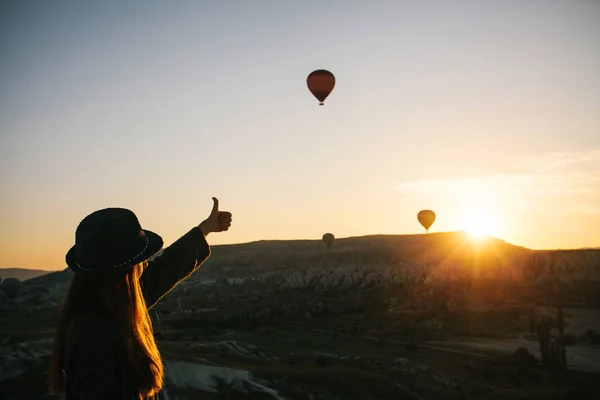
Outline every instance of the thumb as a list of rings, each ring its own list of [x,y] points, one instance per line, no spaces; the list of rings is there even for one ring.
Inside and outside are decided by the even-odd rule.
[[[219,208],[219,201],[216,197],[212,197],[213,203],[213,207],[211,212],[212,214],[216,214],[218,212]]]

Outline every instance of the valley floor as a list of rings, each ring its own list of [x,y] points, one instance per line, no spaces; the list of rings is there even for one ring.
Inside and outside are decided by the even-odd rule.
[[[524,347],[534,356],[539,357],[538,343],[529,334],[522,314],[527,307],[511,307],[513,325],[510,333],[496,332],[494,325],[486,330],[479,326],[501,319],[493,309],[473,311],[467,318],[463,315],[448,315],[443,318],[432,317],[410,332],[402,329],[404,314],[398,313],[398,326],[381,336],[371,331],[357,332],[339,328],[355,320],[346,316],[332,316],[303,323],[229,329],[201,326],[182,328],[163,318],[156,325],[158,343],[167,369],[167,386],[164,396],[167,400],[207,399],[409,399],[418,400],[441,399],[511,400],[522,399],[568,399],[587,400],[600,399],[600,347],[581,338],[590,330],[598,329],[600,310],[580,308],[564,309],[568,332],[575,340],[567,348],[568,370],[552,371],[537,365],[524,366],[512,357],[517,348]],[[45,388],[47,366],[57,308],[53,306],[10,310],[3,309],[0,322],[0,400],[12,393],[15,399],[50,399]],[[497,312],[507,314],[507,307]],[[475,332],[468,336],[459,332]],[[179,317],[171,315],[173,322]]]

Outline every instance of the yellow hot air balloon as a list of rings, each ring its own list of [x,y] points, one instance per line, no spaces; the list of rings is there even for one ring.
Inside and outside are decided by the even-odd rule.
[[[418,220],[422,226],[426,229],[426,233],[428,230],[432,225],[435,221],[436,217],[436,214],[431,210],[421,210],[417,215]]]
[[[335,77],[331,72],[326,70],[320,69],[321,70],[316,70],[310,73],[307,78],[307,85],[310,91],[319,101],[319,105],[324,105],[324,101],[329,95],[333,89],[335,85]]]
[[[335,239],[334,235],[330,233],[325,233],[322,238],[322,240],[329,249],[332,245]]]

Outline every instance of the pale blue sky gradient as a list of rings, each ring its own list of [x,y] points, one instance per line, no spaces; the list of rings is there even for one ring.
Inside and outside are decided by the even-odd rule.
[[[339,237],[381,233],[421,233],[415,214],[422,207],[439,212],[433,231],[464,229],[465,209],[473,205],[487,209],[496,219],[491,233],[513,243],[535,248],[600,246],[600,3],[596,1],[515,0],[491,1],[254,1],[142,1],[125,3],[110,1],[4,1],[0,13],[0,267],[62,268],[78,222],[89,212],[112,205],[134,209],[144,226],[163,235],[167,244],[205,218],[214,195],[235,215],[232,231],[210,238],[212,244],[269,239],[318,238],[327,230]],[[306,75],[319,67],[333,71],[338,84],[322,108],[306,89]]]

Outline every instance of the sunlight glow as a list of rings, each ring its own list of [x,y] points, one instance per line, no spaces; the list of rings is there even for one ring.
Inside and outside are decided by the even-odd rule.
[[[474,208],[476,209],[471,209],[464,213],[461,220],[462,229],[469,233],[470,236],[476,239],[491,235],[497,235],[498,229],[498,224],[494,217],[487,209],[481,208]]]

